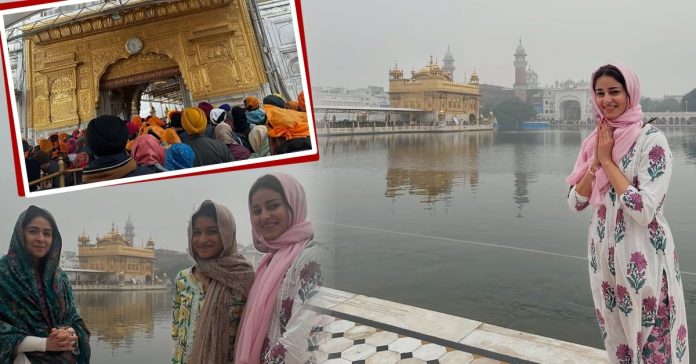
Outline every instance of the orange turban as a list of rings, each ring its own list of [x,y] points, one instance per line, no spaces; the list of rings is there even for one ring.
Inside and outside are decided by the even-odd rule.
[[[146,123],[145,123],[139,135],[151,134],[161,141],[164,136],[165,132],[165,130],[161,127],[157,125]]]
[[[244,105],[248,112],[249,111],[254,110],[260,107],[260,100],[254,96],[249,96],[244,99]]]
[[[306,105],[303,91],[301,91],[298,95],[298,100],[300,111],[306,112]]]
[[[142,118],[138,115],[136,115],[132,117],[131,122],[134,123],[139,129],[142,125]]]
[[[61,140],[58,142],[59,146],[59,152],[67,154],[69,151],[69,145]]]
[[[181,140],[178,134],[174,128],[168,128],[164,130],[164,134],[162,138],[162,141],[169,145],[181,143]]]
[[[296,101],[291,100],[291,101],[286,102],[285,107],[287,109],[298,111],[301,111],[299,103]]]
[[[50,153],[53,148],[53,144],[47,139],[41,139],[39,142],[40,150],[44,152],[45,153]]]
[[[159,118],[155,116],[153,116],[147,121],[150,123],[154,125],[156,125],[160,127],[165,127],[166,125],[166,123]]]
[[[286,139],[291,139],[309,136],[309,127],[306,113],[286,109],[282,109],[274,105],[266,104],[264,107],[267,116],[268,136],[273,137],[282,137]]]
[[[182,126],[186,132],[190,135],[197,135],[202,134],[205,132],[207,125],[207,117],[205,113],[202,109],[195,107],[191,107],[183,110],[182,115]]]

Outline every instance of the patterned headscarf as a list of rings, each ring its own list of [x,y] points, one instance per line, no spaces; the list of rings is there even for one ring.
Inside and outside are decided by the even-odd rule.
[[[250,293],[242,321],[235,354],[235,364],[259,364],[264,341],[267,336],[272,314],[283,278],[289,268],[313,236],[314,232],[311,222],[307,220],[307,206],[305,192],[301,184],[292,176],[280,173],[270,175],[278,180],[282,187],[285,200],[291,213],[288,229],[279,236],[273,240],[266,240],[261,233],[252,226],[254,244],[258,251],[267,253],[259,264],[255,281]],[[269,178],[265,176],[260,178]]]
[[[51,329],[63,326],[71,326],[75,331],[79,340],[78,345],[81,354],[74,355],[70,352],[25,352],[31,363],[89,363],[90,359],[89,333],[82,318],[78,314],[71,287],[66,274],[59,268],[62,240],[54,218],[48,211],[34,206],[30,206],[19,217],[16,223],[7,255],[0,258],[0,343],[0,363],[12,363],[15,359],[18,345],[27,336],[47,337]],[[24,232],[22,226],[27,218],[29,222],[39,216],[48,220],[52,228],[52,242],[49,251],[38,263],[38,272],[34,266],[33,259],[25,248]]]
[[[223,250],[219,256],[207,259],[200,258],[193,247],[192,237],[194,220],[190,220],[188,229],[189,251],[196,263],[197,270],[211,279],[200,315],[198,319],[196,333],[190,355],[189,362],[194,363],[230,363],[229,337],[225,333],[229,332],[230,322],[228,312],[230,298],[234,292],[243,297],[247,297],[254,279],[254,269],[237,250],[236,227],[234,219],[231,213],[225,206],[216,204],[209,200],[205,200],[200,206],[198,211],[206,205],[213,205],[215,210],[218,229],[223,245]]]

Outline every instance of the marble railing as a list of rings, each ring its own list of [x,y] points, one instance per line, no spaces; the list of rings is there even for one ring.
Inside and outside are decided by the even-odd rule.
[[[313,309],[332,316],[405,336],[494,360],[498,362],[515,363],[585,363],[600,364],[609,362],[606,351],[594,348],[487,324],[482,322],[370,297],[328,288],[321,288],[320,292],[311,299]]]

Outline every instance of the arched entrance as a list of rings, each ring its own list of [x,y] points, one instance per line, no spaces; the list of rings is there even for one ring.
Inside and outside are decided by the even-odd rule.
[[[581,109],[580,102],[576,100],[568,100],[560,102],[560,113],[561,111],[560,120],[563,121],[579,121],[581,118]]]
[[[184,84],[181,71],[177,63],[166,55],[156,53],[135,54],[127,58],[121,59],[110,65],[99,79],[99,101],[97,105],[97,115],[115,115],[129,121],[132,115],[142,115],[141,110],[151,105],[158,117],[165,117],[163,108],[154,105],[165,105],[169,109],[176,108],[180,109],[191,105],[190,95]]]

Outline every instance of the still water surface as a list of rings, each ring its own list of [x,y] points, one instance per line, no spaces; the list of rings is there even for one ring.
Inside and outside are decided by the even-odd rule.
[[[332,196],[320,196],[333,211],[314,223],[332,231],[337,247],[336,288],[430,309],[506,327],[596,347],[602,346],[594,316],[589,286],[585,242],[590,213],[572,214],[566,205],[567,186],[564,181],[575,160],[581,140],[589,133],[589,129],[563,130],[552,129],[541,131],[509,131],[414,135],[336,136],[320,138],[321,161],[310,171],[321,182],[334,187]],[[94,363],[168,362],[170,352],[171,296],[168,292],[76,292],[79,308],[93,333]],[[678,247],[689,317],[696,317],[696,276],[687,272],[696,272],[695,215],[693,186],[696,181],[696,128],[665,128],[672,149],[675,165],[665,211]],[[691,347],[696,343],[696,335],[691,335]]]

